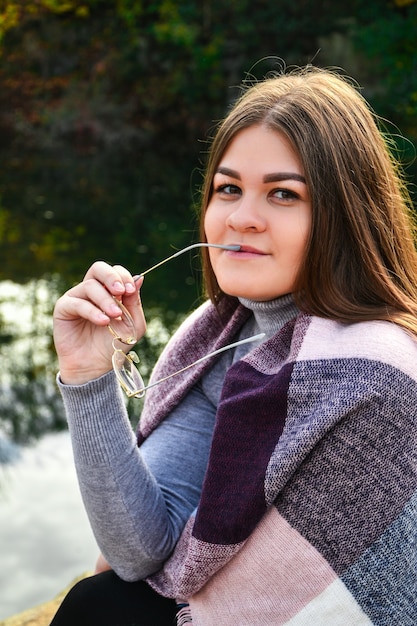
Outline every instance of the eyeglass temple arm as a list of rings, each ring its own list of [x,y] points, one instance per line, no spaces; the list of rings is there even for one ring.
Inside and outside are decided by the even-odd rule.
[[[225,351],[243,344],[255,341],[262,339],[265,335],[265,333],[261,333],[238,341],[227,345],[212,352],[202,357],[196,361],[173,373],[146,386],[139,390],[141,393],[177,375],[202,362],[205,360]]]
[[[218,248],[235,251],[239,250],[241,246],[239,245],[226,245],[206,243],[197,243],[189,246],[179,251],[168,257],[144,271],[139,274],[135,280],[137,280],[141,277],[159,267],[169,261],[175,258],[192,249],[199,247],[211,247]]]

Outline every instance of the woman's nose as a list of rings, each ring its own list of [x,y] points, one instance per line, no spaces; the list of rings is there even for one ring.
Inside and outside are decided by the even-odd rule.
[[[229,214],[226,221],[227,226],[238,231],[244,231],[248,230],[261,231],[265,229],[265,221],[259,209],[259,203],[256,199],[242,198]]]

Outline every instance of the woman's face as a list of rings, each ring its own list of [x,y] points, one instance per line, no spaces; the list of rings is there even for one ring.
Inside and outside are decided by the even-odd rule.
[[[262,301],[266,301],[292,292],[311,228],[311,202],[302,167],[298,156],[287,139],[279,133],[257,124],[241,131],[233,139],[224,153],[213,179],[212,196],[205,215],[205,230],[208,243],[241,245],[241,250],[234,252],[213,248],[209,249],[211,263],[220,287],[227,294]]]

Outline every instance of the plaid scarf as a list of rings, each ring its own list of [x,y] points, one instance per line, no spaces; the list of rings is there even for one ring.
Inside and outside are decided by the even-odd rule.
[[[231,366],[225,378],[213,436],[212,447],[198,510],[189,520],[173,553],[161,571],[149,578],[149,583],[161,594],[190,601],[193,624],[208,626],[307,625],[386,624],[413,625],[417,624],[416,595],[416,526],[417,510],[416,488],[417,342],[396,325],[382,321],[347,324],[301,314],[278,333]],[[208,303],[191,316],[174,336],[158,362],[154,375],[158,378],[231,341],[251,312],[227,299],[219,313]],[[140,423],[139,443],[152,431],[212,364],[207,362],[149,391]]]

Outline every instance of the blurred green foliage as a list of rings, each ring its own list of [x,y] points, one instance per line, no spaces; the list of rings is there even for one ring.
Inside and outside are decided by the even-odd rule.
[[[0,243],[0,277],[20,282],[54,273],[68,283],[79,279],[90,262],[100,257],[139,270],[196,238],[196,221],[192,209],[200,182],[199,170],[210,130],[236,96],[239,84],[248,72],[260,77],[281,63],[338,65],[334,36],[342,37],[344,69],[359,73],[358,78],[380,114],[395,122],[412,141],[416,142],[417,62],[417,3],[401,7],[390,1],[355,0],[347,5],[328,0],[258,1],[255,9],[248,0],[204,1],[70,0],[0,1]],[[167,268],[162,286],[168,307],[192,303],[194,296],[186,292],[193,280],[188,261],[175,268]]]

